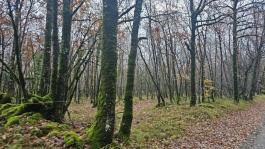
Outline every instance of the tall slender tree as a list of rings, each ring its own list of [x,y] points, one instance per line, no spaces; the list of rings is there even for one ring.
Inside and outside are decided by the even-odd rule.
[[[137,54],[138,42],[138,35],[141,17],[141,15],[143,0],[136,0],[135,10],[134,11],[134,15],[133,26],[131,36],[131,48],[128,61],[128,65],[127,80],[125,93],[124,104],[124,111],[121,124],[120,127],[119,133],[122,137],[129,138],[131,132],[131,128],[133,116],[133,95],[134,83],[135,71]]]
[[[102,43],[101,66],[101,79],[99,95],[98,104],[98,109],[95,122],[92,126],[88,131],[88,136],[92,144],[92,148],[99,148],[112,143],[113,136],[115,124],[115,109],[116,89],[117,71],[116,73],[117,63],[117,36],[118,14],[118,4],[117,0],[103,0],[103,22]]]
[[[18,10],[15,10],[15,16],[14,14],[11,2],[10,0],[7,0],[8,12],[8,14],[11,20],[12,24],[13,32],[14,30],[13,37],[13,48],[16,58],[16,63],[18,74],[18,76],[20,88],[22,91],[23,96],[26,100],[27,99],[29,95],[27,90],[26,88],[26,84],[25,79],[23,73],[22,67],[22,63],[21,46],[20,35],[19,28],[20,30],[19,24],[21,16],[20,14],[21,12],[21,8],[23,4],[21,4],[20,0],[16,0],[15,5]]]
[[[52,37],[53,44],[52,46],[53,48],[52,59],[53,60],[52,67],[51,86],[50,88],[51,96],[54,98],[56,94],[57,87],[57,83],[58,67],[58,60],[60,48],[59,46],[58,33],[58,0],[53,0],[53,5],[52,3],[53,11],[53,19],[52,24],[53,22]]]
[[[41,77],[39,89],[39,94],[43,96],[47,94],[48,94],[49,90],[51,73],[51,50],[52,28],[52,24],[53,4],[53,0],[47,0],[47,9],[46,18],[45,35],[45,39],[43,55],[44,55],[43,58],[42,72]]]
[[[238,79],[238,40],[237,33],[238,25],[237,18],[238,10],[237,8],[238,4],[238,0],[233,0],[233,5],[232,9],[233,13],[232,18],[233,22],[232,37],[233,43],[232,41],[233,49],[233,76],[234,98],[235,102],[238,103],[239,101],[239,96]]]

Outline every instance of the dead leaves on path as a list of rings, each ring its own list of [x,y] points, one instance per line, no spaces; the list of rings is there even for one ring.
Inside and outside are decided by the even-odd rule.
[[[171,147],[174,148],[181,148],[185,149],[192,148],[211,148],[220,149],[227,148],[225,149],[231,148],[235,149],[240,147],[237,147],[244,141],[251,132],[261,125],[262,118],[265,111],[265,102],[260,102],[249,108],[242,111],[232,112],[221,118],[215,119],[211,121],[210,120],[196,123],[194,126],[190,126],[186,131],[186,136],[182,138],[175,141]]]

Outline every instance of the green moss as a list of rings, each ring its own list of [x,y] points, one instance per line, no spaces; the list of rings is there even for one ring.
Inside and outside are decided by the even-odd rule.
[[[83,147],[83,142],[81,138],[80,139],[79,135],[72,131],[68,132],[66,132],[64,136],[64,144],[68,147],[74,147],[80,149]]]
[[[39,113],[34,113],[31,117],[31,119],[38,121],[38,120],[42,119],[42,115]]]
[[[39,113],[35,113],[30,112],[22,114],[22,117],[21,124],[29,124],[33,125],[37,123],[38,121],[42,119],[42,115]]]
[[[58,123],[52,122],[50,123],[49,123],[45,125],[40,128],[43,132],[45,134],[47,134],[53,130],[58,129]]]
[[[1,114],[1,117],[5,117],[6,118],[19,115],[23,113],[24,109],[24,104],[19,104],[21,105],[15,105],[7,106],[7,108],[3,109],[0,114]]]
[[[91,127],[89,128],[87,128],[86,133],[88,137],[90,144],[92,147],[93,148],[97,149],[102,147],[103,146],[102,143],[102,137],[104,137],[104,136],[101,132],[103,131],[99,129],[96,129],[96,123],[93,123]],[[103,124],[98,124],[101,125]],[[102,128],[104,127],[99,127]]]
[[[208,108],[214,109],[216,107],[212,104],[208,103],[200,103],[202,104],[198,104],[198,106]]]
[[[68,130],[69,128],[69,126],[65,124],[61,124],[54,122],[50,122],[52,123],[49,123],[45,125],[40,128],[43,132],[45,134],[49,134],[51,132],[55,130],[60,131]]]
[[[50,137],[57,137],[62,135],[63,133],[63,132],[58,130],[54,130],[50,132],[47,136]]]
[[[45,96],[42,97],[34,94],[32,94],[30,100],[29,98],[29,102],[34,103],[45,103],[53,101],[52,100],[51,96],[49,94]]]
[[[12,145],[8,145],[8,149],[23,149],[23,148],[22,144],[10,144]]]
[[[47,135],[45,134],[44,134],[42,130],[36,127],[35,127],[30,131],[32,132],[30,132],[32,136],[34,136],[41,137]]]
[[[13,105],[11,104],[1,104],[0,111],[0,115],[2,112],[3,111],[11,107]]]
[[[21,116],[15,116],[8,118],[8,119],[5,125],[3,126],[6,128],[7,128],[13,125],[18,124],[19,124],[19,123]]]
[[[16,116],[10,116],[8,117],[6,122],[5,123],[5,127],[8,127],[15,124],[32,124],[32,125],[36,123],[42,118],[41,114],[37,113],[34,113],[34,114],[30,112],[26,112],[28,113],[24,113],[20,115],[12,114]]]

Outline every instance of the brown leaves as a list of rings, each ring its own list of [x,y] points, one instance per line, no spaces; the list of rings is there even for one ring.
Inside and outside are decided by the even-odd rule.
[[[239,148],[239,145],[248,137],[251,132],[261,125],[261,120],[262,116],[265,112],[265,102],[259,102],[254,106],[246,110],[242,111],[233,112],[224,117],[211,121],[199,122],[192,126],[187,129],[187,136],[183,138],[176,140],[175,147],[180,148]]]

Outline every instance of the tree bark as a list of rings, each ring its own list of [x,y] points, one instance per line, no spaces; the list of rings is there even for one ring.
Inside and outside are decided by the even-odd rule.
[[[64,0],[63,3],[63,19],[62,38],[62,45],[61,49],[59,67],[59,71],[57,83],[57,88],[56,95],[54,100],[55,120],[58,121],[62,121],[63,118],[66,111],[65,107],[65,103],[67,99],[67,89],[69,77],[68,74],[68,69],[69,53],[71,46],[71,31],[72,19],[71,0]]]
[[[233,5],[233,29],[232,33],[233,43],[233,78],[234,84],[233,82],[234,90],[234,99],[236,103],[239,103],[239,97],[238,80],[238,47],[237,30],[237,13],[238,9],[237,11],[238,0],[234,0]]]
[[[190,47],[189,49],[191,57],[191,73],[190,77],[191,83],[191,95],[190,106],[195,106],[196,104],[196,50],[195,46],[196,42],[196,28],[197,16],[196,12],[194,12],[193,0],[189,2],[192,4],[190,4],[191,6],[190,8],[192,13],[191,18],[191,32]]]
[[[131,36],[131,48],[128,61],[128,67],[127,78],[125,94],[124,103],[124,111],[121,124],[120,127],[119,134],[123,136],[124,137],[128,138],[130,137],[132,121],[133,117],[133,95],[134,83],[135,71],[137,54],[138,42],[138,35],[141,17],[142,6],[143,0],[136,0],[136,4],[134,14],[134,18],[132,31]]]
[[[53,49],[52,60],[53,58],[52,68],[51,85],[50,89],[51,91],[51,96],[54,98],[56,95],[57,88],[58,68],[58,61],[60,49],[59,45],[58,34],[58,0],[54,0],[53,3],[53,22],[52,20],[53,26],[52,33]]]
[[[52,5],[53,1],[51,0],[47,0],[47,6],[46,20],[45,35],[45,39],[43,57],[42,73],[41,78],[39,89],[39,94],[42,96],[47,95],[49,91],[51,70],[51,49],[52,23],[52,18],[53,10]]]
[[[114,131],[115,123],[115,108],[116,92],[117,70],[116,72],[117,66],[117,36],[118,14],[118,4],[117,0],[103,0],[103,27],[102,38],[101,71],[101,80],[99,96],[98,101],[98,109],[95,122],[92,126],[88,131],[88,137],[91,142],[92,148],[100,148],[109,144],[112,143]]]

